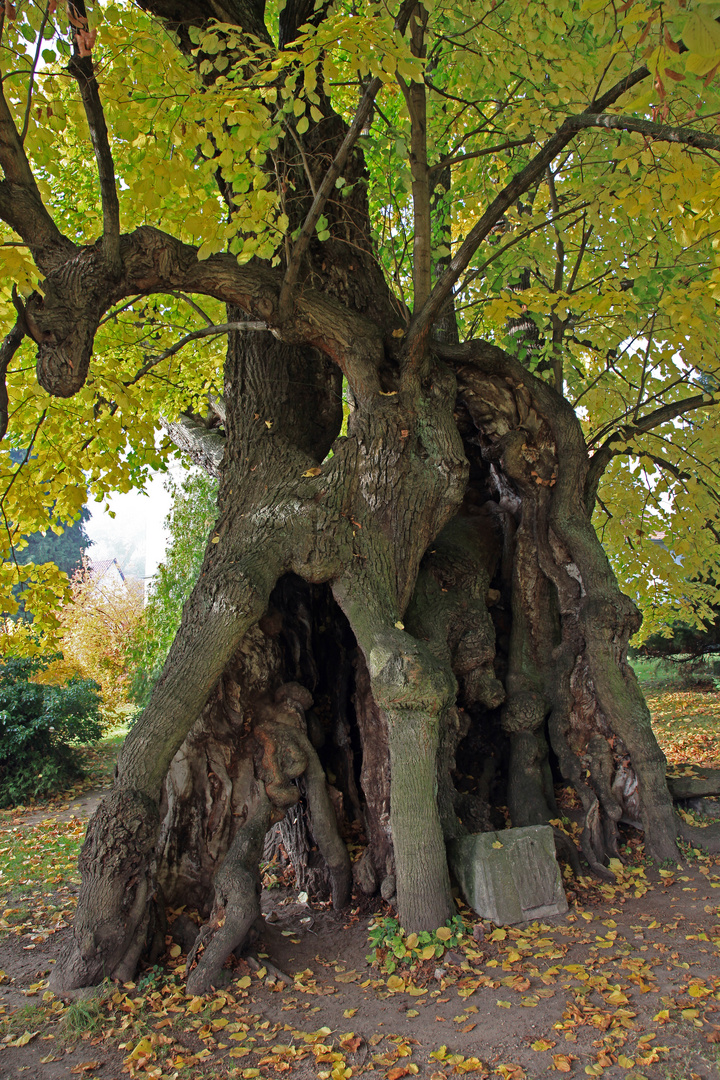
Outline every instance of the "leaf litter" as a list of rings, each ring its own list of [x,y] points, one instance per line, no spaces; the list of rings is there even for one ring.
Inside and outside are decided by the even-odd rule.
[[[166,1080],[224,1078],[258,1080],[286,1073],[335,1080],[371,1073],[393,1080],[419,1075],[435,1080],[464,1075],[522,1080],[555,1073],[646,1080],[670,1076],[703,1076],[718,1067],[720,1036],[720,893],[720,861],[691,848],[683,865],[656,867],[644,862],[639,840],[628,840],[613,883],[565,877],[571,908],[565,918],[497,928],[460,906],[457,918],[425,939],[402,933],[386,908],[375,916],[375,954],[367,961],[367,918],[356,908],[339,939],[336,924],[323,905],[302,904],[315,917],[311,937],[296,919],[272,935],[256,971],[240,960],[228,987],[203,999],[184,993],[185,957],[169,936],[163,965],[140,973],[134,983],[106,986],[102,1000],[67,1005],[47,991],[46,975],[74,910],[77,886],[76,857],[85,827],[79,816],[64,820],[48,815],[0,814],[0,963],[0,1076],[8,1066],[45,1080],[63,1075],[112,1080],[125,1076]],[[293,976],[289,987],[272,975],[276,965]],[[668,754],[679,763],[687,749],[682,741]],[[572,817],[565,814],[558,823],[573,834]]]

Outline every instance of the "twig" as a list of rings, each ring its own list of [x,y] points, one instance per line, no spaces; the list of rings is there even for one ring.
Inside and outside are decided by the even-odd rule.
[[[268,974],[272,975],[287,985],[290,986],[294,985],[294,980],[269,961],[264,959],[261,963],[254,955],[248,955],[244,958],[251,970],[258,971],[264,967]]]

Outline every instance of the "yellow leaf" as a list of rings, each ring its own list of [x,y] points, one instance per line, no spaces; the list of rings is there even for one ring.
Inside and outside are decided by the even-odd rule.
[[[220,539],[220,537],[218,536],[214,536],[211,541],[214,545],[215,544],[219,543]]]
[[[129,1059],[134,1060],[138,1060],[143,1057],[151,1056],[153,1053],[152,1045],[149,1038],[143,1037],[138,1043],[134,1049],[129,1055]]]
[[[404,624],[402,621],[398,620],[394,624],[396,628],[400,630],[404,630]]]
[[[618,1063],[622,1068],[629,1069],[634,1067],[635,1061],[622,1054],[618,1055]]]
[[[170,947],[169,954],[171,958],[176,958],[181,955],[182,950],[180,944],[175,944]]]
[[[435,954],[435,947],[431,945],[426,946],[422,949],[420,954],[423,960],[427,960],[432,958]]]
[[[436,930],[436,937],[441,941],[448,941],[452,936],[452,931],[447,927],[441,927]]]
[[[348,1019],[353,1017],[357,1013],[358,1009],[356,1007],[351,1009],[346,1009],[343,1013],[344,1018]]]
[[[499,841],[495,841],[494,843],[493,841],[492,847],[495,849],[499,849],[503,848],[503,844]]]
[[[515,963],[521,959],[521,954],[514,950],[511,950],[507,955],[507,961],[510,963]]]
[[[387,987],[392,992],[398,992],[404,989],[405,984],[403,979],[395,975],[391,975],[387,981]]]
[[[563,1072],[570,1072],[572,1069],[571,1058],[567,1056],[557,1054],[559,1055],[553,1055],[554,1068],[558,1071]]]
[[[26,1030],[23,1034],[13,1041],[8,1044],[13,1047],[22,1047],[26,1045],[34,1038],[38,1035],[38,1031],[33,1032],[29,1032]]]
[[[188,1006],[186,1011],[195,1014],[199,1013],[204,1007],[204,1003],[202,998],[198,997],[194,997]]]
[[[317,476],[321,474],[321,467],[313,467],[303,472],[302,475],[304,477],[310,477]]]
[[[406,939],[405,943],[407,948],[410,949],[416,948],[418,944],[418,935],[415,933],[411,933]]]
[[[556,1044],[545,1039],[541,1038],[531,1044],[531,1049],[538,1052],[543,1052],[553,1048]]]
[[[248,988],[251,984],[251,977],[246,975],[237,981],[235,985],[240,989],[244,989]]]
[[[511,1002],[507,1001],[499,1000],[496,1001],[497,1006],[499,1006],[505,1008],[510,1008],[511,1006]]]

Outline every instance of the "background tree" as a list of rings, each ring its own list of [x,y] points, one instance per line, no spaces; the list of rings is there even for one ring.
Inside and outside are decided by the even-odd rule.
[[[105,722],[126,720],[131,693],[132,678],[129,666],[129,651],[143,617],[144,593],[142,581],[122,580],[107,573],[99,575],[87,558],[72,576],[70,583],[70,598],[59,612],[61,656],[47,668],[42,680],[57,683],[73,678],[89,679],[100,688]]]
[[[208,916],[191,956],[193,990],[211,986],[257,913],[257,863],[268,827],[304,794],[308,819],[338,906],[348,897],[351,875],[323,772],[335,776],[345,814],[364,817],[369,846],[358,876],[363,888],[393,895],[406,928],[438,927],[452,912],[445,843],[466,828],[486,826],[500,801],[519,825],[553,818],[552,764],[575,787],[584,810],[583,853],[596,874],[607,875],[622,815],[639,814],[649,855],[677,859],[677,832],[698,838],[674,816],[647,709],[626,659],[627,641],[641,624],[636,606],[621,590],[599,538],[613,550],[620,579],[662,597],[681,572],[645,541],[656,527],[688,536],[683,578],[706,581],[717,561],[717,330],[715,73],[720,62],[720,30],[703,4],[498,4],[311,5],[294,0],[277,9],[242,0],[221,6],[146,0],[145,13],[107,5],[98,44],[82,3],[72,2],[69,20],[29,4],[3,26],[4,72],[0,119],[0,204],[12,308],[2,351],[13,445],[29,448],[0,496],[6,521],[29,520],[43,501],[83,505],[85,476],[94,494],[139,482],[157,458],[152,432],[162,414],[174,439],[219,478],[218,516],[166,665],[121,754],[115,787],[92,821],[81,859],[83,881],[72,945],[54,972],[56,988],[131,976],[145,948],[162,940],[162,897],[192,896]],[[475,786],[458,791],[453,757],[461,740]],[[48,586],[40,580],[34,593],[39,616],[53,608]],[[639,805],[624,800],[626,777],[638,778]],[[35,347],[38,388],[27,375],[26,349]],[[341,438],[343,381],[353,409]],[[677,525],[693,509],[692,535]]]
[[[165,524],[169,538],[163,560],[149,585],[147,602],[136,629],[130,655],[132,667],[132,695],[139,704],[146,704],[153,686],[160,673],[181,621],[183,607],[200,573],[207,532],[216,519],[217,481],[198,469],[193,469],[179,483],[169,476],[166,485],[173,499],[172,507]]]

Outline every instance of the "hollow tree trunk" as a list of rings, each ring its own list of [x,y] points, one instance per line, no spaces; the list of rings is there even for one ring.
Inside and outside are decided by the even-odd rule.
[[[343,903],[351,876],[324,775],[332,770],[347,814],[364,816],[370,850],[357,882],[368,892],[380,883],[408,929],[435,929],[453,913],[444,841],[492,817],[491,801],[508,806],[515,824],[549,821],[554,812],[549,746],[585,810],[584,854],[598,874],[617,849],[617,822],[624,812],[617,775],[637,776],[647,849],[659,857],[676,857],[676,826],[649,715],[625,656],[638,614],[619,590],[592,526],[584,490],[588,460],[578,420],[562,398],[502,351],[479,341],[463,347],[436,341],[419,375],[399,363],[402,318],[372,252],[362,155],[355,149],[344,167],[344,195],[327,201],[329,241],[312,240],[298,278],[294,309],[282,327],[283,342],[268,333],[230,336],[225,377],[225,452],[219,467],[215,434],[211,461],[221,474],[217,521],[163,673],[121,752],[116,785],[90,824],[81,859],[82,883],[72,940],[52,978],[58,990],[131,976],[150,940],[158,937],[164,898],[190,897],[207,919],[192,957],[191,985],[200,992],[215,984],[226,953],[238,947],[256,911],[257,868],[266,828],[307,793],[301,811],[325,861],[335,902]],[[308,126],[302,154],[289,134],[277,155],[291,231],[301,224],[346,129],[319,89],[321,119]],[[133,239],[129,259],[153,264],[143,279],[166,288],[162,235],[146,230]],[[321,641],[320,623],[338,628],[342,691],[335,692]],[[280,40],[291,43],[308,14],[306,3],[290,0],[281,13]],[[181,250],[170,286],[193,292],[199,264]],[[340,438],[343,374],[354,403],[347,438]],[[486,759],[469,773],[469,747],[481,748]],[[220,280],[212,295],[235,296]],[[230,302],[229,321],[244,317]]]

